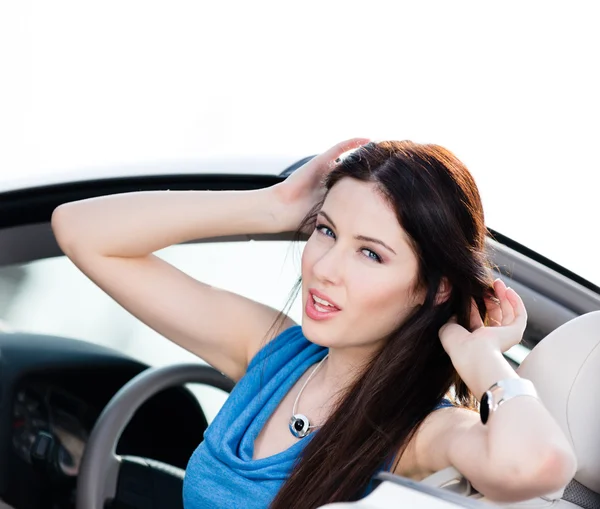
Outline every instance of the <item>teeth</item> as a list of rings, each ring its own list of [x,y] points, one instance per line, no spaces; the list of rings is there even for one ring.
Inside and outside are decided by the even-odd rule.
[[[329,306],[322,306],[318,304],[315,303],[314,306],[319,312],[329,313],[333,311],[333,309]]]
[[[335,307],[327,301],[318,297],[314,295],[312,295],[315,302],[325,306]]]
[[[335,306],[327,301],[318,297],[313,294],[311,294],[314,303],[314,307],[320,312],[326,313],[330,313],[337,310]]]

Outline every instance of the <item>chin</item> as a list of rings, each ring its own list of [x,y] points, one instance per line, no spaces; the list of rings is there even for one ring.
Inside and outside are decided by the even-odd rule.
[[[301,325],[303,334],[309,341],[320,346],[328,348],[343,346],[343,342],[337,341],[340,335],[336,330],[335,324],[323,322],[316,322],[305,316],[303,316],[302,325]]]

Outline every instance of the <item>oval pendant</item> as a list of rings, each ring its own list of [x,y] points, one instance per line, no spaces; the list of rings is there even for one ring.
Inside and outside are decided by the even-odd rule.
[[[296,414],[291,417],[289,424],[289,427],[291,434],[297,438],[302,438],[309,434],[310,430],[309,428],[310,424],[308,418],[301,414]]]

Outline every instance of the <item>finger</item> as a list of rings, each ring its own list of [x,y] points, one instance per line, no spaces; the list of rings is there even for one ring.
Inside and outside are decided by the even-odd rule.
[[[335,161],[339,156],[348,151],[357,148],[370,142],[371,140],[367,138],[352,138],[339,143],[335,145],[324,153],[324,154],[329,161]]]
[[[439,333],[440,337],[442,333],[449,325],[456,324],[457,324],[457,320],[456,316],[452,316],[439,330]]]
[[[451,342],[454,337],[463,335],[468,332],[465,328],[456,323],[455,317],[453,317],[445,324],[440,328],[438,333],[440,340],[444,343]]]
[[[502,319],[502,313],[499,300],[494,296],[490,295],[485,297],[485,301],[488,323],[489,321],[490,326],[500,326]]]
[[[479,309],[474,299],[471,300],[470,319],[470,326],[471,330],[475,330],[479,328],[484,326],[484,324],[480,314]]]
[[[499,300],[502,313],[502,317],[501,322],[502,325],[510,325],[514,319],[514,315],[513,306],[507,298],[506,294],[507,288],[504,282],[498,279],[498,283],[495,287],[497,296]]]
[[[522,334],[525,330],[527,323],[527,312],[524,304],[521,298],[513,288],[507,288],[506,293],[507,300],[509,301],[513,309],[514,317],[513,325],[519,329]]]

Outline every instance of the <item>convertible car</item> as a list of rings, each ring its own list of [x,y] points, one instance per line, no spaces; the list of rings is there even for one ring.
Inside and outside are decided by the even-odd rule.
[[[298,161],[211,161],[202,166],[119,170],[20,182],[0,191],[0,495],[0,507],[23,509],[182,508],[181,491],[185,464],[233,383],[227,378],[138,323],[89,282],[60,252],[49,225],[52,210],[62,203],[94,196],[141,190],[172,189],[251,189],[275,184],[300,166],[308,158]],[[578,459],[578,474],[564,490],[541,498],[503,507],[600,507],[600,412],[593,396],[600,385],[600,288],[495,231],[490,231],[488,243],[498,274],[524,298],[530,320],[522,343],[505,354],[516,370],[534,381],[542,398],[573,443]],[[169,248],[158,254],[195,277],[233,290],[281,308],[300,267],[289,235],[213,239]],[[489,503],[457,472],[450,467],[419,482],[383,472],[376,478],[377,488],[364,500],[326,506],[354,509],[489,507]]]

